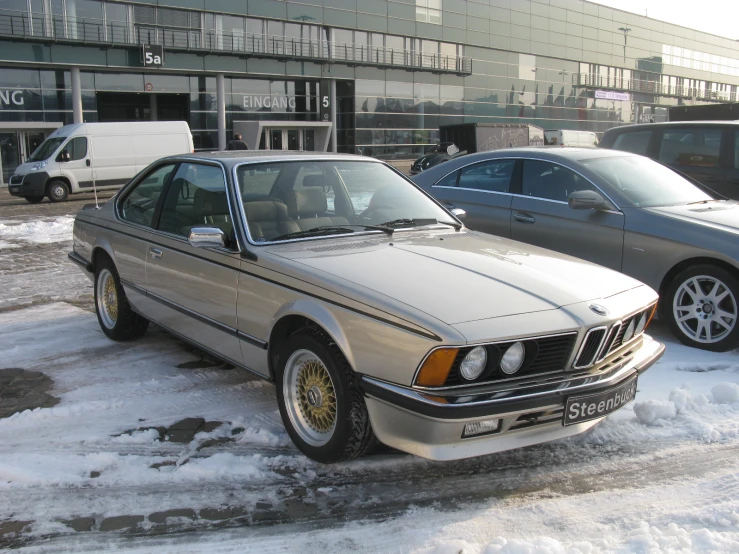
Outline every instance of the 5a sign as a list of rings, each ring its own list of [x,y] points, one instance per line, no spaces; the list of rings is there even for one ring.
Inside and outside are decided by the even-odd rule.
[[[162,45],[142,45],[142,62],[145,67],[163,67],[164,63],[164,53]]]

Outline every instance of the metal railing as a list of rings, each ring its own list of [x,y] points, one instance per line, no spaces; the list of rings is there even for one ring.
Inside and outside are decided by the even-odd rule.
[[[724,102],[734,102],[739,101],[739,95],[735,92],[717,91],[666,84],[658,81],[618,78],[596,74],[573,74],[573,85],[590,88],[599,88],[649,94],[687,98],[694,98],[698,100]]]
[[[451,56],[365,45],[359,45],[304,38],[290,38],[283,36],[198,29],[82,18],[72,18],[65,15],[58,15],[0,10],[0,36],[8,36],[45,41],[67,41],[124,45],[145,44],[161,44],[166,48],[180,50],[200,50],[231,53],[259,57],[304,60],[384,67],[395,67],[416,70],[467,75],[472,74],[472,59],[467,57]]]

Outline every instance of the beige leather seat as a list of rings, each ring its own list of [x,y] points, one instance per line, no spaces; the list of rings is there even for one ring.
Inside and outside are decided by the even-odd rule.
[[[295,221],[300,230],[307,230],[321,226],[346,225],[350,223],[346,218],[327,213],[328,203],[326,194],[321,186],[323,179],[323,175],[307,175],[303,181],[303,187],[289,191],[286,195],[286,203],[288,215]]]
[[[251,238],[256,241],[268,241],[278,236],[292,232],[300,231],[300,228],[289,218],[286,206],[281,202],[277,200],[258,200],[244,203],[245,214]]]

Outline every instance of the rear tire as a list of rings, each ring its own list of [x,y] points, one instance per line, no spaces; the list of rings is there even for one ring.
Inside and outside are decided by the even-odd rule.
[[[117,341],[124,341],[133,340],[141,337],[147,329],[149,321],[132,310],[123,290],[118,274],[113,263],[109,258],[105,257],[97,266],[95,270],[95,280],[94,287],[96,312],[101,329],[111,339]]]
[[[69,195],[69,188],[67,184],[63,181],[56,179],[50,182],[47,187],[47,196],[51,202],[61,202],[66,201]]]
[[[39,196],[36,195],[32,196],[25,196],[24,199],[30,203],[35,204],[40,203],[44,198],[43,194]]]
[[[362,455],[376,442],[363,396],[358,387],[357,376],[334,341],[320,329],[313,327],[305,327],[295,332],[287,341],[279,354],[276,375],[276,386],[279,407],[283,422],[293,442],[304,455],[320,463],[333,463],[353,459]]]

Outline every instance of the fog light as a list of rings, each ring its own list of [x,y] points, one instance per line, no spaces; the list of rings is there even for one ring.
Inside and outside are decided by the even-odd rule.
[[[501,360],[500,365],[501,370],[507,375],[511,375],[517,372],[523,364],[525,357],[525,348],[522,342],[516,342],[507,349]]]
[[[462,438],[492,433],[498,430],[500,419],[491,419],[472,423],[467,423],[464,428]]]
[[[487,352],[484,347],[478,346],[468,353],[460,364],[460,372],[463,378],[468,381],[472,381],[476,379],[481,375],[487,364]]]

